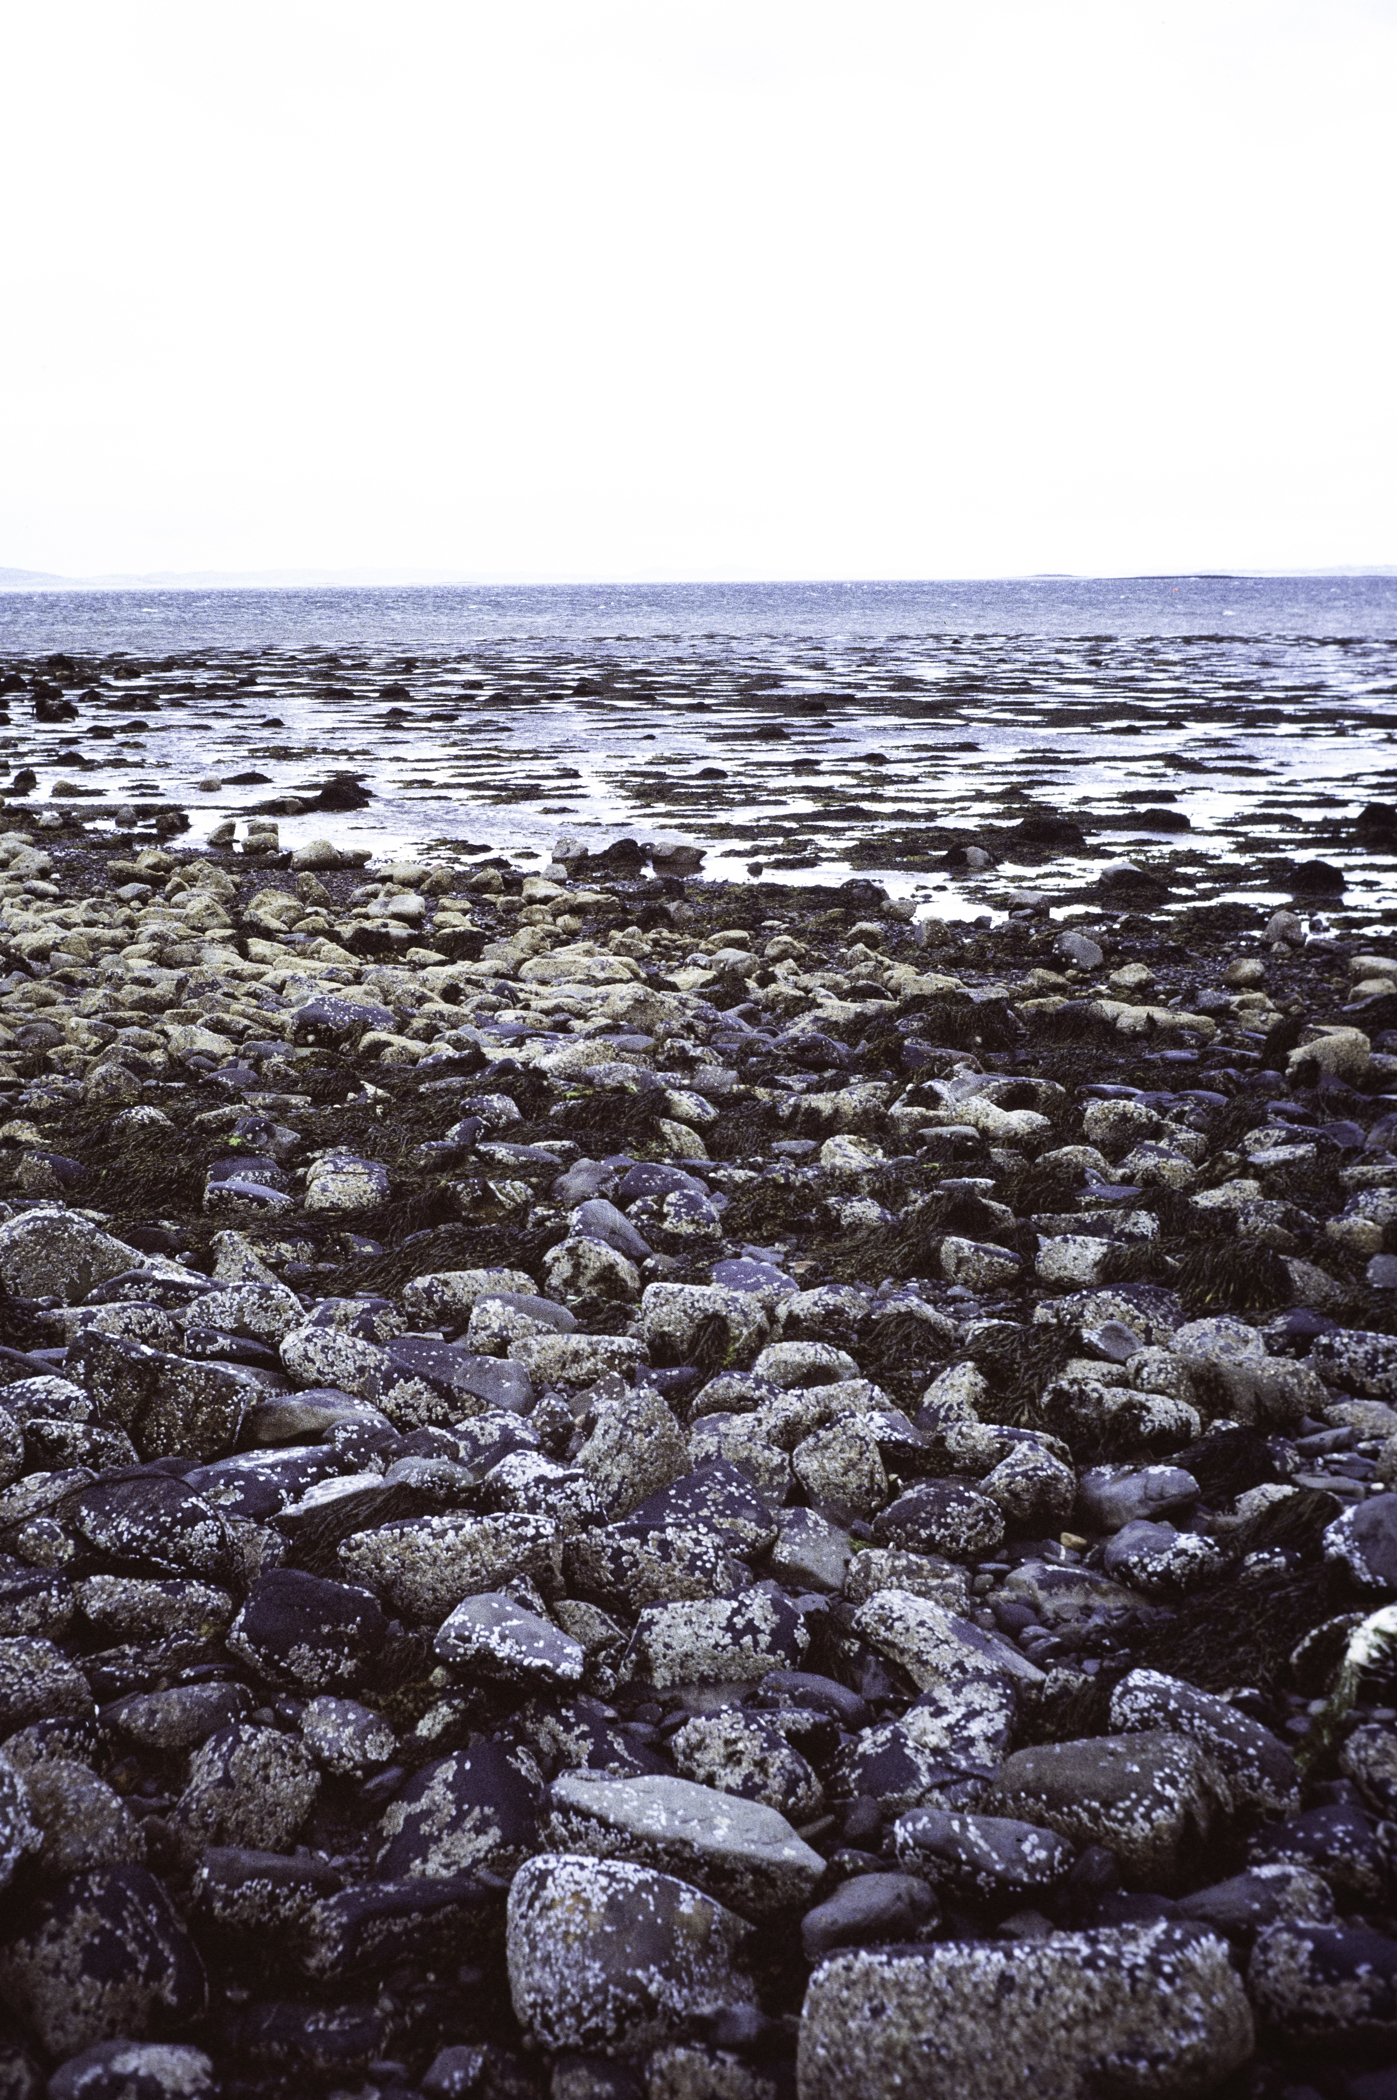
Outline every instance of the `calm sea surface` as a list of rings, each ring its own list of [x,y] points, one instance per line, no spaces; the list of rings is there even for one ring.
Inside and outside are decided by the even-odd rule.
[[[393,646],[453,650],[480,641],[572,638],[581,641],[739,637],[911,639],[964,633],[1011,636],[1174,636],[1207,634],[1392,637],[1397,634],[1397,577],[1251,577],[1205,576],[1088,579],[1067,578],[910,582],[497,586],[0,592],[0,650],[13,652],[324,646]]]

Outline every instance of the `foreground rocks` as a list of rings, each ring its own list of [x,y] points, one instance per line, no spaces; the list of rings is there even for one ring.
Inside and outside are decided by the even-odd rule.
[[[1045,917],[927,947],[871,883],[797,898],[570,860],[523,882],[509,869],[287,867],[264,830],[259,850],[64,864],[8,833],[0,1246],[0,2093],[33,2096],[365,2094],[853,2100],[855,2095],[1182,2093],[1354,2095],[1395,2048],[1393,1603],[1397,1589],[1397,1043],[1397,964],[1340,940],[1198,927],[1184,946],[1123,915],[1062,940]]]

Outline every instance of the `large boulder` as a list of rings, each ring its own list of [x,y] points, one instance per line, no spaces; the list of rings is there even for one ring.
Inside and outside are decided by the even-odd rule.
[[[62,1884],[0,1949],[0,2000],[32,2029],[44,2049],[61,2060],[102,2041],[181,2031],[203,2016],[208,1987],[200,1956],[160,1881],[144,1866],[121,1866],[77,1876]]]
[[[1247,1998],[1221,1939],[1161,1922],[1139,1930],[1056,1934],[1036,1943],[953,1942],[914,1954],[868,1951],[833,1956],[812,1977],[803,2009],[797,2066],[798,2100],[870,2100],[870,2096],[896,2093],[900,2100],[998,2100],[1019,2091],[1039,2100],[1094,2100],[1102,2093],[1162,2096],[1207,2093],[1251,2055],[1254,2034]]]
[[[569,1772],[553,1783],[544,1834],[553,1845],[608,1858],[621,1858],[678,1875],[754,1919],[809,1900],[825,1868],[821,1858],[773,1807],[683,1779],[657,1775],[614,1780]]]
[[[710,1897],[670,1876],[628,1863],[546,1853],[529,1860],[513,1880],[508,1903],[507,1952],[510,1988],[516,2016],[533,2044],[553,2051],[594,2052],[611,2057],[638,2055],[689,2029],[697,2018],[725,2007],[754,2004],[753,1987],[738,1965],[752,1929]]]
[[[1080,1847],[1097,1844],[1115,1853],[1128,1886],[1166,1893],[1186,1887],[1221,1830],[1231,1801],[1224,1778],[1196,1743],[1180,1733],[1157,1731],[1060,1742],[1018,1751],[1004,1760],[991,1797],[995,1813],[1048,1826]]]

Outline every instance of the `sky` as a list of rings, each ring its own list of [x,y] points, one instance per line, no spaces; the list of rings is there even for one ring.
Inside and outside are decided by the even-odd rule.
[[[936,577],[1397,563],[1396,0],[425,0],[48,0],[7,10],[1,27],[4,324],[0,325],[0,564],[67,574],[313,569],[490,579]]]

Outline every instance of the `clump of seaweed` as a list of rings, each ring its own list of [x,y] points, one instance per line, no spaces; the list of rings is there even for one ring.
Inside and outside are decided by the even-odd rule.
[[[1127,1241],[1113,1245],[1106,1259],[1103,1281],[1114,1284],[1151,1282],[1176,1291],[1191,1318],[1213,1313],[1267,1309],[1292,1302],[1291,1276],[1279,1254],[1259,1241],[1193,1232],[1149,1241]]]
[[[735,1160],[766,1155],[774,1139],[780,1135],[782,1128],[769,1104],[762,1102],[744,1102],[741,1106],[722,1110],[716,1122],[704,1132],[706,1148],[713,1159]]]
[[[902,1403],[915,1401],[948,1360],[948,1342],[933,1325],[912,1311],[895,1311],[873,1322],[860,1343],[859,1360],[866,1375],[893,1394]]]
[[[990,1325],[969,1344],[969,1353],[989,1382],[990,1394],[977,1405],[982,1419],[1014,1427],[1046,1428],[1040,1404],[1043,1390],[1060,1376],[1069,1358],[1078,1351],[1073,1336],[1048,1325],[1022,1327]]]
[[[1251,1429],[1239,1427],[1218,1431],[1171,1455],[1171,1462],[1196,1478],[1203,1501],[1213,1508],[1233,1501],[1252,1487],[1284,1481],[1266,1440]]]
[[[1341,1578],[1327,1566],[1239,1581],[1235,1579],[1184,1599],[1170,1619],[1140,1631],[1133,1644],[1134,1666],[1159,1669],[1212,1692],[1249,1684],[1269,1695],[1284,1683],[1292,1649],[1316,1623],[1338,1610]]]
[[[591,1091],[566,1099],[549,1118],[549,1128],[554,1134],[572,1137],[591,1153],[629,1152],[638,1156],[655,1148],[661,1137],[657,1126],[664,1116],[664,1096],[657,1089],[634,1093]]]
[[[784,1175],[764,1176],[734,1193],[724,1220],[724,1232],[730,1239],[762,1242],[771,1237],[784,1237],[808,1232],[824,1215],[822,1198],[811,1182]]]
[[[446,1224],[392,1251],[347,1263],[336,1276],[326,1278],[326,1293],[346,1295],[361,1291],[399,1295],[407,1282],[417,1276],[447,1270],[481,1267],[509,1267],[524,1271],[542,1284],[543,1256],[566,1234],[563,1224],[531,1231],[506,1221],[482,1225]]]

